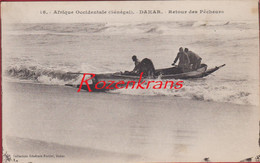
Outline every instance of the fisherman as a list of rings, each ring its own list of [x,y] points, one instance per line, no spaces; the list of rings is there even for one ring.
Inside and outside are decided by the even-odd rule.
[[[145,58],[140,62],[135,55],[133,56],[132,57],[133,62],[134,60],[135,66],[135,67],[132,72],[135,74],[139,74],[143,72],[143,75],[146,76],[154,76],[155,72],[155,69],[153,63],[150,59],[146,58]]]
[[[189,64],[190,66],[190,61],[187,53],[184,52],[182,46],[181,48],[180,46],[179,51],[172,65],[176,65],[175,64],[178,60],[179,58],[178,68],[183,72],[188,72],[190,70],[189,66],[190,68]]]
[[[154,77],[155,73],[155,69],[153,63],[150,59],[146,58],[145,58],[140,62],[139,66],[140,64],[139,71],[140,73],[143,72],[143,75],[146,76],[150,77]]]
[[[134,62],[135,66],[132,72],[137,73],[139,73],[140,67],[140,62],[134,54],[132,57],[132,59]]]
[[[196,69],[200,68],[202,58],[198,55],[195,53],[191,51],[190,52],[188,48],[185,48],[185,53],[187,53],[190,61],[190,66],[192,69],[193,70],[198,70]]]

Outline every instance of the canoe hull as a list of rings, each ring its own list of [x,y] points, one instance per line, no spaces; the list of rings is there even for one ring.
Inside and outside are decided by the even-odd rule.
[[[125,84],[126,83],[130,81],[135,81],[135,82],[147,80],[158,79],[168,80],[177,79],[184,79],[201,78],[209,75],[216,71],[220,68],[224,66],[225,66],[225,64],[209,69],[207,69],[207,65],[203,64],[200,68],[194,71],[187,72],[183,73],[178,73],[176,74],[171,72],[176,72],[176,68],[175,67],[162,69],[157,69],[156,72],[157,75],[153,77],[143,77],[143,75],[141,79],[139,75],[130,75],[125,73],[119,72],[115,73],[97,74],[95,76],[92,80],[91,83],[93,84],[89,84],[89,87],[84,84],[81,89],[83,89],[89,91],[89,88],[90,89],[95,92],[103,92],[111,89],[106,89],[109,88],[116,89],[115,86],[117,82],[124,81]],[[80,88],[79,87],[80,85],[75,85],[74,87]],[[67,86],[72,86],[72,85],[67,84]],[[122,84],[119,85],[122,86]],[[103,84],[106,83],[105,85]]]
[[[156,74],[158,74],[153,77],[146,77],[142,76],[142,80],[146,79],[159,79],[157,78],[164,79],[183,79],[194,78],[198,78],[203,77],[207,69],[207,65],[204,64],[201,68],[197,69],[198,70],[188,72],[175,74],[177,68],[176,67],[161,69],[157,69],[156,72]],[[131,75],[123,73],[109,73],[107,74],[96,74],[96,80],[99,81],[107,81],[111,80],[116,81],[128,81],[130,80],[137,81],[141,78],[140,77],[139,75]]]

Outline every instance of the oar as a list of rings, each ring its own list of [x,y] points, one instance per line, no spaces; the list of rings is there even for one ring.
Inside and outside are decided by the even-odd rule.
[[[219,66],[217,67],[219,68],[223,67],[227,64],[224,64]]]

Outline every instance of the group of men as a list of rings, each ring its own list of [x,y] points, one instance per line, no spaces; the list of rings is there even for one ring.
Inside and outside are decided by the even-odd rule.
[[[196,69],[200,68],[202,58],[200,56],[186,48],[183,50],[182,46],[181,48],[180,46],[179,51],[172,65],[176,65],[175,64],[179,59],[178,68],[182,70],[182,72],[187,72],[193,70],[198,70]]]
[[[186,48],[183,50],[182,46],[181,48],[180,46],[179,51],[172,65],[174,66],[179,59],[179,62],[177,68],[178,68],[183,72],[188,72],[194,70],[198,70],[196,69],[200,68],[202,58],[198,55],[191,51],[190,52],[188,48]],[[141,63],[137,58],[135,55],[131,57],[135,64],[135,67],[132,72],[137,73],[140,71]],[[144,59],[149,61],[148,64],[146,63],[145,65],[149,65],[149,67],[153,67],[152,62],[150,60],[146,58],[147,59]]]

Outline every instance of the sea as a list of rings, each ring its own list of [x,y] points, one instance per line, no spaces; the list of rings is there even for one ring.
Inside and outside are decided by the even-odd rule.
[[[202,57],[202,63],[207,64],[209,69],[226,63],[226,66],[208,77],[200,79],[185,80],[183,89],[177,91],[168,89],[162,90],[154,90],[134,91],[126,89],[111,91],[109,93],[152,96],[176,96],[189,99],[207,101],[223,102],[246,105],[258,105],[258,80],[259,76],[258,69],[258,24],[255,22],[228,22],[222,21],[207,22],[195,21],[179,22],[156,22],[128,24],[122,23],[80,23],[72,24],[68,23],[60,24],[16,24],[8,27],[3,34],[3,74],[11,80],[15,80],[19,82],[27,82],[52,85],[79,84],[82,78],[82,75],[70,75],[66,72],[96,73],[121,72],[133,70],[134,65],[131,58],[135,54],[141,61],[144,57],[152,60],[156,69],[170,67],[178,52],[179,47],[186,47],[197,54]]]
[[[29,148],[37,141],[93,149],[102,151],[97,157],[86,157],[83,162],[90,162],[110,159],[111,162],[176,161],[201,161],[205,158],[209,157],[211,161],[238,161],[256,154],[259,149],[258,145],[259,123],[259,46],[258,22],[252,21],[168,21],[170,22],[94,23],[37,23],[5,24],[2,29],[2,65],[4,116],[4,135],[12,137],[13,145],[9,145],[9,152],[18,154],[24,151],[38,151],[34,148]],[[209,69],[224,64],[227,65],[207,77],[195,79],[184,79],[182,89],[146,89],[142,90],[130,89],[110,90],[106,92],[98,93],[82,91],[78,93],[76,88],[68,87],[64,84],[79,84],[82,79],[82,75],[72,75],[67,72],[86,73],[106,73],[130,71],[135,67],[131,58],[135,54],[140,61],[144,58],[151,59],[156,69],[171,67],[180,47],[187,48],[202,57],[202,63],[207,64]],[[103,151],[114,152],[119,155],[104,155]],[[55,147],[55,144],[48,145]]]

